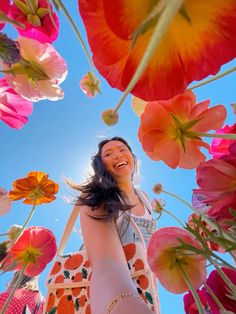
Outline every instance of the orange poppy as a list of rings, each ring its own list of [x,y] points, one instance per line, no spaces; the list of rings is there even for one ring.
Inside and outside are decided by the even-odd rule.
[[[208,100],[196,104],[196,98],[193,92],[189,91],[176,96],[168,101],[157,101],[148,103],[143,114],[141,115],[140,124],[138,135],[144,150],[151,159],[156,160],[163,160],[169,167],[174,168],[178,167],[189,169],[196,168],[200,162],[205,161],[206,157],[200,150],[201,146],[209,149],[209,145],[202,140],[197,132],[205,132],[212,129],[216,130],[221,127],[226,117],[226,108],[222,105],[218,105],[208,109],[210,101]]]
[[[43,203],[49,203],[56,199],[55,198],[54,194],[58,193],[59,185],[51,180],[48,179],[48,175],[42,172],[37,171],[28,173],[27,177],[16,180],[13,184],[14,189],[9,192],[9,198],[14,201],[24,199],[23,204],[32,204],[39,205]]]
[[[184,91],[190,82],[200,80],[211,74],[216,74],[220,69],[221,65],[233,59],[236,55],[236,0],[185,0],[181,8],[174,18],[151,59],[149,64],[136,85],[132,90],[132,94],[147,101],[152,101],[162,99],[168,99]],[[105,78],[111,86],[123,91],[127,86],[135,72],[143,56],[159,18],[159,13],[154,13],[160,1],[130,0],[119,0],[115,1],[105,0],[78,0],[80,13],[84,23],[93,57],[93,61],[98,70]]]

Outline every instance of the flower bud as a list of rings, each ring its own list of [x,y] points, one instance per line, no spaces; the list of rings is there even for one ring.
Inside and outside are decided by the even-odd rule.
[[[115,125],[118,121],[119,117],[117,112],[113,112],[115,111],[113,109],[109,109],[105,111],[102,114],[102,118],[106,125],[111,126],[111,125]]]
[[[14,240],[16,236],[18,236],[19,235],[22,228],[22,226],[17,225],[13,225],[7,230],[8,236],[8,237],[10,240]]]
[[[100,86],[99,88],[100,83],[99,79],[95,78],[91,72],[88,72],[82,79],[80,82],[80,87],[83,92],[88,97],[92,97],[96,96],[97,93],[101,93]]]
[[[165,204],[165,202],[161,199],[153,199],[151,203],[153,211],[157,213],[161,213]]]
[[[153,186],[153,192],[157,194],[158,194],[162,193],[163,189],[162,185],[159,183]]]

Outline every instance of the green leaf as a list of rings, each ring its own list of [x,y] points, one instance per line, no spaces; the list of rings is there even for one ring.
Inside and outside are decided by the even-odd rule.
[[[63,275],[64,273],[64,277],[67,278],[65,279],[70,278],[70,272],[66,270],[64,270]]]
[[[82,268],[82,275],[84,279],[86,279],[88,275],[88,273],[86,269],[84,268]]]
[[[47,314],[55,314],[57,310],[57,306],[56,306],[52,308]]]
[[[151,294],[149,293],[151,292],[145,292],[145,296],[146,298],[149,302],[149,303],[153,304],[153,299]]]
[[[78,297],[75,301],[75,308],[77,312],[79,309],[79,305],[80,307],[79,303],[79,299]]]

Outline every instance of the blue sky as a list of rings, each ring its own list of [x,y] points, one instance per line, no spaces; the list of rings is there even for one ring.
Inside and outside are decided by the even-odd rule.
[[[89,69],[88,63],[77,39],[64,16],[60,13],[61,28],[59,38],[53,45],[68,63],[68,76],[61,86],[65,92],[65,99],[55,102],[45,100],[34,104],[34,110],[27,124],[20,130],[11,129],[0,120],[0,132],[2,140],[2,147],[0,157],[0,186],[8,190],[12,189],[12,181],[24,176],[31,171],[43,171],[49,174],[50,178],[59,183],[60,189],[55,202],[37,207],[30,225],[42,225],[52,230],[59,241],[72,207],[69,201],[75,196],[75,192],[64,185],[64,177],[69,178],[77,182],[81,182],[85,179],[89,169],[90,158],[96,151],[97,144],[101,139],[117,135],[127,139],[141,163],[141,188],[147,192],[151,200],[155,196],[152,191],[152,186],[159,181],[166,190],[176,193],[190,202],[191,198],[192,188],[196,187],[195,178],[195,171],[181,169],[173,170],[169,168],[162,162],[154,162],[145,155],[138,140],[137,135],[139,120],[132,111],[130,103],[132,97],[127,98],[119,113],[120,117],[118,125],[109,128],[102,122],[101,115],[103,111],[109,108],[114,108],[122,93],[110,87],[101,77],[101,84],[102,94],[93,99],[86,98],[79,88],[79,82],[82,77]],[[196,89],[198,101],[211,99],[211,105],[224,104],[228,113],[226,124],[234,124],[236,116],[232,112],[230,103],[236,102],[235,89],[235,72],[229,76],[209,85]],[[1,217],[0,224],[1,233],[5,231],[13,224],[23,224],[30,210],[30,206],[24,205],[19,201],[14,203],[10,212],[6,215]],[[162,313],[166,314],[173,313],[173,305],[177,314],[184,313],[181,295],[173,295],[160,286],[159,290]],[[190,213],[188,208],[167,196],[162,195],[168,209],[184,222]],[[82,241],[78,221],[76,225],[77,232],[73,232],[66,251],[71,252],[80,247]],[[71,1],[68,7],[83,35],[84,33],[75,2]],[[164,214],[158,222],[159,227],[176,225],[175,221]],[[46,290],[44,285],[51,263],[40,276],[40,287],[45,296]],[[0,286],[3,290],[6,283],[10,278],[12,274],[6,274],[0,277]],[[4,30],[14,38],[18,37],[12,27],[8,27]],[[236,64],[234,61],[221,68],[225,70]]]

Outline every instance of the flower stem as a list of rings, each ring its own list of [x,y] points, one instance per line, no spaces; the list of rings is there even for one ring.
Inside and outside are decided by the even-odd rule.
[[[15,237],[11,243],[10,249],[12,247],[22,233],[27,225],[31,219],[34,213],[36,204],[36,199],[35,202],[33,205],[29,215],[28,216],[23,226],[22,227],[16,235]]]
[[[201,136],[201,137],[218,138],[229,139],[236,140],[236,134],[226,133],[217,133],[211,134],[213,133],[199,132],[194,132],[194,135]]]
[[[220,310],[221,311],[225,311],[225,309],[221,302],[219,300],[216,296],[212,290],[205,281],[204,285],[207,291],[214,301],[218,306]]]
[[[185,281],[188,287],[192,294],[198,309],[199,314],[204,314],[205,312],[201,303],[201,301],[197,293],[190,280],[189,279],[189,278],[182,266],[181,263],[178,263],[178,265],[181,271]]]
[[[181,6],[184,0],[169,0],[155,27],[152,35],[144,54],[131,80],[125,90],[121,98],[113,111],[113,114],[116,114],[124,101],[130,92],[136,84],[140,78],[147,66],[163,36],[167,30],[173,18],[176,14]]]
[[[0,236],[7,236],[11,234],[9,233],[4,233],[0,234]]]
[[[177,199],[191,209],[191,210],[199,215],[199,213],[194,207],[182,198],[179,196],[173,193],[166,191],[162,189],[162,192],[168,195]],[[201,213],[201,215],[206,222],[214,229],[219,230],[216,228],[218,228],[217,224],[210,219],[205,216],[205,215]],[[231,241],[232,241],[232,239],[230,235],[224,231],[222,229],[222,236]]]
[[[95,69],[93,63],[91,59],[88,51],[81,35],[75,23],[70,14],[66,8],[61,0],[55,0],[55,1],[62,10],[72,27],[72,28],[76,34],[83,49],[87,58],[93,74],[95,77]]]
[[[218,273],[230,289],[233,295],[234,299],[236,298],[236,287],[227,276],[218,265],[215,260],[209,257],[209,261],[213,264],[216,269]]]
[[[163,210],[165,212],[173,218],[184,228],[185,226],[173,213],[169,211],[164,208],[162,208],[162,212]]]
[[[17,289],[18,286],[23,274],[28,263],[28,261],[26,261],[26,262],[23,266],[15,283],[3,307],[0,314],[4,314],[14,294],[16,289]]]
[[[21,29],[23,29],[26,27],[23,24],[16,21],[10,18],[0,10],[0,21],[4,23],[5,21],[5,23],[9,23],[15,26],[16,26]]]
[[[188,90],[191,90],[197,88],[201,86],[203,86],[216,80],[218,80],[218,79],[228,75],[229,74],[235,71],[236,71],[236,67],[233,67],[209,79],[192,86],[193,87],[189,87]]]

